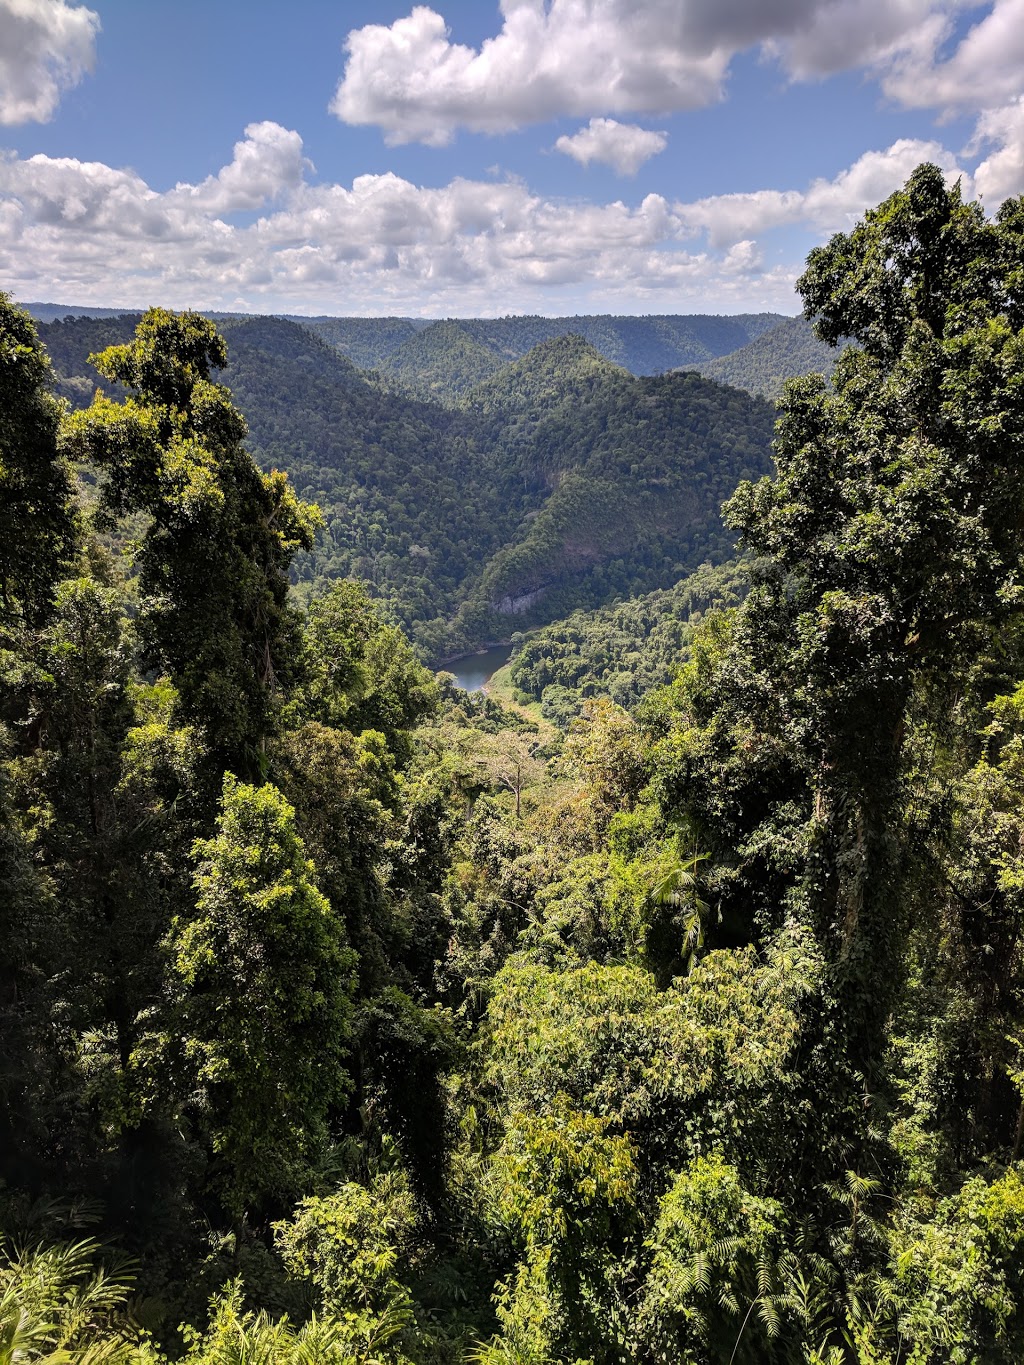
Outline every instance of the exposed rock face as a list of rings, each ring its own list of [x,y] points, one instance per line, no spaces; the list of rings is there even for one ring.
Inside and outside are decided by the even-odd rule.
[[[516,596],[506,595],[497,602],[491,602],[491,609],[503,615],[513,615],[520,614],[526,611],[543,597],[551,585],[547,583],[536,589]]]

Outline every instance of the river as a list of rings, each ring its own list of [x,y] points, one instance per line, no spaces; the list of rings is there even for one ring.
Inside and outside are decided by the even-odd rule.
[[[469,692],[482,690],[493,674],[507,662],[512,652],[511,644],[491,646],[481,651],[451,660],[444,666],[444,670],[453,674],[459,687]]]

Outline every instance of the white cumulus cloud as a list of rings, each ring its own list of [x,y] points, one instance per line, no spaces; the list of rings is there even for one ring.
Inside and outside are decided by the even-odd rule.
[[[75,85],[93,68],[99,19],[96,13],[80,5],[71,5],[62,0],[0,0],[0,124],[13,125],[33,121],[46,121],[55,113],[62,91]]]
[[[330,109],[348,123],[380,125],[390,143],[421,141],[431,145],[445,145],[459,126],[482,132],[500,132],[555,116],[700,107],[718,98],[731,51],[714,43],[692,52],[672,39],[674,5],[662,0],[627,5],[623,0],[504,0],[502,30],[477,50],[451,41],[443,15],[422,4],[389,26],[369,25],[348,34],[346,68]]]
[[[726,274],[735,275],[751,274],[759,271],[763,263],[762,254],[756,242],[751,239],[747,239],[734,244],[725,255],[722,265],[722,269]]]
[[[973,145],[975,149],[995,143],[995,149],[976,168],[974,178],[975,188],[990,209],[997,206],[1007,197],[1024,193],[1024,95],[1010,105],[984,113],[979,121]]]
[[[180,185],[176,187],[179,193],[189,197],[198,205],[214,213],[229,213],[241,210],[254,210],[302,182],[304,170],[311,165],[303,155],[301,135],[274,122],[264,121],[246,126],[244,139],[235,144],[232,161],[215,176],[209,177],[198,186]]]
[[[583,165],[596,161],[609,165],[621,175],[634,175],[647,160],[664,150],[668,141],[666,133],[645,129],[635,124],[623,124],[611,118],[591,118],[589,124],[571,136],[563,135],[555,142],[555,149],[572,157]]]
[[[1024,0],[995,0],[988,12],[970,28],[948,56],[942,56],[953,32],[949,17],[936,12],[918,31],[916,38],[895,54],[889,68],[882,74],[885,92],[907,107],[936,108],[945,111],[983,109],[1004,104],[1022,93],[1024,85]]]
[[[919,163],[930,160],[942,168],[948,180],[962,179],[966,192],[971,191],[971,178],[960,169],[955,158],[940,143],[903,138],[884,151],[867,151],[856,162],[831,180],[818,178],[803,191],[770,189],[714,196],[675,206],[676,214],[692,233],[706,233],[711,246],[724,247],[752,239],[776,227],[801,223],[824,235],[849,229],[868,207],[872,207],[900,187]]]
[[[373,24],[351,31],[346,41],[347,63],[330,108],[344,122],[379,125],[389,143],[418,141],[437,146],[447,143],[459,127],[481,132],[500,132],[557,117],[671,112],[704,106],[721,98],[731,59],[739,52],[757,47],[774,56],[794,79],[813,79],[847,69],[872,68],[901,99],[903,73],[931,68],[950,30],[951,16],[978,0],[760,0],[756,5],[747,0],[501,0],[501,29],[476,48],[453,41],[442,14],[424,4],[389,25]],[[994,29],[1005,29],[1024,0],[993,0]],[[1019,46],[1019,27],[1012,46]]]

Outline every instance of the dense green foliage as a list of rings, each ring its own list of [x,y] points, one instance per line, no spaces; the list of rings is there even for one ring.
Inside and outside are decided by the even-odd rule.
[[[120,404],[98,394],[91,407],[64,418],[47,392],[50,371],[27,318],[3,299],[4,511],[21,528],[0,612],[0,871],[4,957],[0,1072],[4,1101],[0,1183],[5,1233],[23,1239],[75,1224],[82,1199],[102,1202],[101,1223],[137,1256],[145,1289],[185,1308],[269,1254],[249,1230],[288,1213],[341,1163],[346,1128],[367,1104],[398,1134],[407,1108],[388,1040],[399,1022],[418,1065],[419,1104],[426,1105],[449,1047],[446,1025],[407,995],[421,972],[413,927],[427,912],[433,885],[414,872],[422,853],[399,787],[411,754],[410,730],[436,703],[436,686],[355,584],[339,584],[305,617],[287,602],[289,559],[309,542],[316,511],[297,500],[283,474],[262,474],[242,446],[246,424],[211,374],[226,363],[224,342],[205,318],[151,309],[130,341],[97,354],[95,364],[130,395]],[[21,1241],[0,1270],[0,1347],[9,1359],[150,1359],[123,1311],[128,1289],[96,1268],[97,1247],[59,1246],[35,1257]],[[228,1292],[206,1336],[185,1337],[195,1360],[216,1358],[218,1337],[250,1321]],[[88,519],[76,516],[64,450],[97,470],[96,500]],[[430,1157],[409,1143],[408,1169],[424,1191],[437,1186]],[[102,548],[94,527],[128,524],[117,560]],[[332,1332],[355,1359],[364,1326],[341,1327]],[[203,1232],[211,1227],[234,1239],[234,1255]],[[17,516],[31,474],[33,517]]]
[[[211,372],[227,363],[224,342],[206,319],[151,310],[140,322],[132,342],[107,349],[94,358],[98,369],[132,395],[118,404],[98,394],[90,407],[67,422],[65,448],[103,473],[99,517],[106,522],[141,513],[147,522],[133,558],[141,597],[140,635],[147,658],[170,671],[180,698],[179,718],[204,727],[218,753],[237,771],[248,775],[262,766],[257,756],[272,728],[277,677],[285,670],[295,622],[287,603],[287,570],[295,550],[311,548],[319,517],[314,508],[298,502],[282,473],[260,474],[243,446],[247,426],[224,388],[210,382]]]
[[[331,345],[360,369],[376,369],[383,360],[429,324],[424,321],[402,318],[378,318],[292,317],[292,321],[299,322]]]
[[[417,332],[380,362],[379,371],[390,386],[420,399],[452,405],[463,395],[508,363],[495,350],[473,339],[459,322],[449,320],[437,322]]]
[[[580,713],[585,699],[604,695],[631,711],[648,693],[670,682],[689,657],[695,630],[708,611],[738,605],[747,591],[748,571],[745,565],[730,563],[714,568],[707,565],[669,589],[660,590],[591,612],[579,612],[521,638],[514,635],[511,679],[523,700],[540,702],[544,715],[563,729]]]
[[[736,351],[694,366],[706,376],[771,400],[779,399],[787,380],[813,373],[822,373],[827,379],[832,375],[838,352],[818,338],[811,323],[803,317],[783,320]]]
[[[36,619],[49,603],[55,581],[74,553],[75,519],[70,504],[71,489],[69,468],[55,449],[60,409],[49,390],[52,369],[29,320],[4,298],[0,300],[0,383],[3,402],[0,408],[0,594],[5,610]]]
[[[330,581],[352,575],[371,585],[428,656],[438,659],[510,633],[513,626],[543,622],[614,597],[670,585],[704,559],[727,557],[733,545],[719,517],[719,505],[738,480],[766,470],[772,413],[768,405],[686,374],[637,381],[576,336],[555,337],[478,384],[480,369],[446,370],[455,324],[440,324],[416,334],[455,387],[474,381],[457,411],[387,392],[295,322],[268,318],[236,321],[224,326],[231,350],[228,377],[248,420],[248,445],[263,470],[284,469],[303,497],[322,508],[325,523],[313,550],[297,556],[293,570],[303,601]],[[65,395],[82,400],[93,395],[82,348],[123,337],[133,319],[58,322],[42,329],[54,352]]]
[[[1024,487],[1024,201],[1010,201],[991,222],[927,165],[862,223],[811,254],[800,290],[824,338],[852,337],[833,377],[795,380],[782,395],[774,476],[740,482],[726,509],[749,554],[740,569],[707,568],[671,594],[570,621],[550,642],[584,648],[578,714],[565,731],[429,676],[357,583],[341,581],[300,609],[284,599],[289,557],[311,515],[282,480],[245,461],[238,412],[209,373],[224,361],[223,342],[202,318],[151,311],[134,339],[99,360],[132,394],[53,423],[46,368],[22,314],[2,313],[18,362],[0,375],[21,396],[6,451],[35,450],[46,514],[20,547],[20,588],[0,605],[3,747],[0,751],[0,924],[7,947],[0,996],[0,1084],[7,1102],[0,1171],[0,1360],[131,1365],[456,1365],[1015,1365],[1024,1355]],[[182,662],[172,623],[198,582],[175,567],[189,507],[235,560],[224,588],[196,605],[196,660]],[[597,691],[602,649],[620,687],[631,630],[642,686],[674,639],[688,662],[630,711]],[[90,440],[98,467],[95,510],[75,516],[57,436],[73,454]],[[574,341],[576,395],[663,391],[616,374]],[[531,405],[498,394],[480,421],[524,417],[523,449],[538,449]],[[94,524],[128,521],[117,563],[99,546]],[[244,746],[213,701],[241,690]],[[522,643],[524,678],[539,682],[544,656]],[[231,648],[208,647],[215,614]]]
[[[739,349],[782,321],[781,315],[764,313],[729,316],[707,315],[667,315],[640,317],[605,315],[552,318],[530,315],[485,319],[450,319],[429,324],[406,319],[345,319],[323,318],[301,320],[362,368],[382,368],[421,397],[431,389],[445,397],[463,391],[467,362],[482,368],[488,355],[503,363],[520,358],[539,344],[568,335],[581,336],[609,361],[637,375],[650,375],[688,365],[695,365]],[[453,374],[445,374],[443,360],[446,355],[453,360]]]

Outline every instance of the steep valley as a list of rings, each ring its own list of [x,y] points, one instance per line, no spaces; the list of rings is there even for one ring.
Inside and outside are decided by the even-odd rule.
[[[387,376],[363,372],[312,329],[289,319],[267,317],[222,320],[230,359],[222,377],[248,422],[250,448],[260,467],[285,469],[300,494],[321,507],[325,523],[313,551],[298,555],[293,571],[295,590],[304,601],[336,577],[365,580],[428,657],[435,660],[635,593],[668,588],[704,561],[728,558],[733,543],[720,522],[719,506],[740,478],[756,478],[769,470],[773,406],[686,371],[638,378],[573,333],[550,336],[511,362],[449,323],[421,330],[392,352],[392,361],[415,342],[431,347],[436,360],[446,337],[466,360],[463,384],[448,388],[442,404],[398,390]],[[99,378],[88,364],[88,353],[129,338],[135,317],[72,318],[40,326],[57,368],[61,392],[75,407],[88,403]]]

